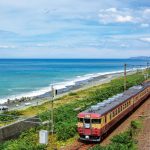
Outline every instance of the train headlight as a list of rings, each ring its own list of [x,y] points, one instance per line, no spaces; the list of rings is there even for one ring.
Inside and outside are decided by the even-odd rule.
[[[89,136],[85,136],[86,139],[89,139]]]

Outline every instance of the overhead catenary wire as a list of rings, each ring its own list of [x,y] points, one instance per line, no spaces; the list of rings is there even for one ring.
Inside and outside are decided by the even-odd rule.
[[[133,69],[133,70],[136,69],[138,73],[138,69],[142,71],[142,74],[144,75],[144,70],[149,70],[149,62],[148,61],[146,65],[141,65],[141,64],[140,65],[137,64],[137,65],[132,65],[132,64],[124,64],[124,92],[127,89],[127,73],[132,71],[130,69]],[[129,69],[128,69],[129,68]]]

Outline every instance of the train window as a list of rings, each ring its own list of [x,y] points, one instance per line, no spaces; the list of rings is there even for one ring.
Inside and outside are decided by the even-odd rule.
[[[113,118],[115,116],[115,112],[113,110]]]
[[[120,106],[118,109],[118,113],[120,113]]]
[[[111,118],[115,117],[113,115],[113,111],[111,114]]]
[[[115,111],[116,116],[118,113],[117,108]]]
[[[78,118],[79,123],[80,122],[83,122],[83,118]]]
[[[125,104],[123,104],[123,109],[125,109]]]
[[[92,119],[92,123],[95,124],[100,124],[101,123],[101,119]]]
[[[110,112],[110,121],[112,117],[111,113]]]
[[[114,116],[116,116],[116,110],[114,110]]]
[[[86,123],[90,123],[90,119],[85,118],[84,121]]]

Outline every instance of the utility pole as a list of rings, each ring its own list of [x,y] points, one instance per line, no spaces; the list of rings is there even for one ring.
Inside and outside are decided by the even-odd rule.
[[[50,114],[51,118],[50,116],[51,120],[50,119],[51,126],[51,130],[50,128],[51,134],[51,146],[52,150],[55,149],[56,144],[55,146],[54,133],[54,99],[57,94],[57,90],[54,89],[53,84],[51,87],[51,116]]]
[[[149,62],[147,62],[147,72],[149,69]]]
[[[149,78],[149,62],[147,62],[147,70],[146,68],[147,72],[147,78]]]
[[[126,89],[127,84],[126,81],[126,70],[127,64],[124,64],[124,92]]]
[[[54,88],[55,87],[51,86],[52,99],[51,100],[51,134],[53,139],[54,129],[54,120],[53,107],[54,93]],[[52,141],[53,141],[53,140],[52,139]]]

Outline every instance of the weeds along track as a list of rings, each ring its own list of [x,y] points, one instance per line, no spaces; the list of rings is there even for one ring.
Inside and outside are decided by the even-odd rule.
[[[75,143],[60,150],[87,150],[95,145],[96,144],[90,143],[85,143],[78,141],[75,142]]]

